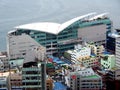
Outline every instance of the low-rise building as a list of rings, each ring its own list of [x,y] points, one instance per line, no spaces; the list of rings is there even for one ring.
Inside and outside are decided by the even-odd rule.
[[[83,59],[79,61],[85,66],[88,67],[98,67],[100,64],[99,57],[92,56],[88,59]]]
[[[72,90],[101,90],[102,88],[102,79],[99,75],[95,74],[93,70],[90,68],[86,68],[86,69],[79,71],[75,72],[71,72],[70,75],[70,80],[69,78],[70,82],[70,86]]]
[[[87,59],[90,57],[91,53],[91,49],[88,47],[82,47],[82,45],[76,45],[74,50],[68,50],[67,53],[69,53],[71,58],[71,61],[74,62],[74,63],[80,61],[78,60]]]
[[[11,90],[22,90],[22,75],[17,73],[13,73],[15,74],[10,74],[10,86]]]
[[[91,53],[97,55],[97,56],[101,55],[104,51],[105,50],[103,45],[98,45],[93,43],[89,44],[91,43],[87,44],[87,47],[88,45],[91,49]]]
[[[103,55],[101,59],[101,64],[103,69],[113,69],[111,68],[115,67],[115,55]]]

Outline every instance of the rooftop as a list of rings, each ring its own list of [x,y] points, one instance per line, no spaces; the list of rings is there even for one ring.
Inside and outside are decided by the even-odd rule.
[[[49,22],[41,22],[39,23],[35,23],[27,24],[15,27],[15,28],[20,29],[34,30],[41,31],[49,33],[57,34],[60,26],[61,24]]]
[[[81,16],[74,18],[62,24],[49,22],[44,22],[34,23],[22,25],[15,27],[17,29],[21,29],[34,30],[41,31],[53,34],[57,34],[56,35],[66,28],[71,25],[77,21],[81,20],[82,21],[88,20],[89,21],[94,20],[98,18],[102,18],[101,19],[105,17],[106,17],[106,13],[104,13],[99,15],[93,16],[97,13],[94,12],[92,13],[91,13]],[[8,32],[9,33],[12,31]]]
[[[84,78],[94,78],[92,79],[96,78],[100,78],[99,77],[98,75],[92,75],[90,76],[84,76]]]

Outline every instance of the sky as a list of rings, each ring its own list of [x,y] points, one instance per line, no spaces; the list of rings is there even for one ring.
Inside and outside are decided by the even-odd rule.
[[[2,51],[6,50],[7,45],[6,40],[7,34],[9,31],[14,29],[14,27],[24,24],[28,23],[39,22],[49,22],[62,23],[66,21],[76,17],[79,16],[93,12],[97,12],[99,14],[107,12],[109,13],[108,15],[111,19],[113,22],[113,28],[120,28],[120,0],[89,0],[91,1],[85,0],[0,0],[0,51]]]

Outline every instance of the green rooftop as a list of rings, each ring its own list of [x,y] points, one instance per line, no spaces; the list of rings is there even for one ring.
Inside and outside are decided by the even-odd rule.
[[[100,77],[96,75],[92,75],[90,76],[85,76],[82,78],[94,78],[92,79],[97,78],[98,78]]]

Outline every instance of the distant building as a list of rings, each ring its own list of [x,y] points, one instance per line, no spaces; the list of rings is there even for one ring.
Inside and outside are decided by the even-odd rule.
[[[107,34],[106,47],[107,50],[112,53],[115,54],[116,50],[116,39],[120,37],[120,36],[119,32],[114,30],[115,31],[109,31]]]
[[[116,56],[116,67],[120,68],[120,38],[116,38],[116,48],[115,46],[116,50],[115,52]]]
[[[38,48],[37,48],[33,50],[30,50],[26,55],[25,59],[23,63],[22,74],[22,86],[23,90],[46,90],[46,64],[44,56],[45,57],[45,52],[42,52],[42,50]],[[43,57],[42,55],[41,57],[42,54],[40,53],[44,53]]]
[[[101,90],[102,88],[102,79],[99,75],[95,74],[93,70],[90,68],[86,68],[88,69],[80,70],[82,71],[72,72],[70,74],[70,86],[71,90]]]
[[[102,58],[101,57],[101,62],[102,68],[110,70],[111,69],[114,67],[115,67],[115,55],[105,55],[101,56]]]
[[[59,53],[59,55],[63,54],[63,52],[70,49],[74,49],[74,45],[78,44],[79,42],[80,44],[84,41],[88,42],[92,41],[96,43],[103,44],[105,44],[106,38],[106,31],[112,30],[111,29],[111,20],[107,17],[106,13],[105,13],[98,15],[95,16],[96,13],[91,13],[84,15],[70,20],[62,24],[47,22],[33,23],[19,26],[15,27],[15,30],[8,32],[8,46],[7,46],[10,59],[11,58],[17,58],[24,57],[24,56],[26,53],[26,51],[37,46],[41,46],[46,47],[47,56],[48,55]]]

